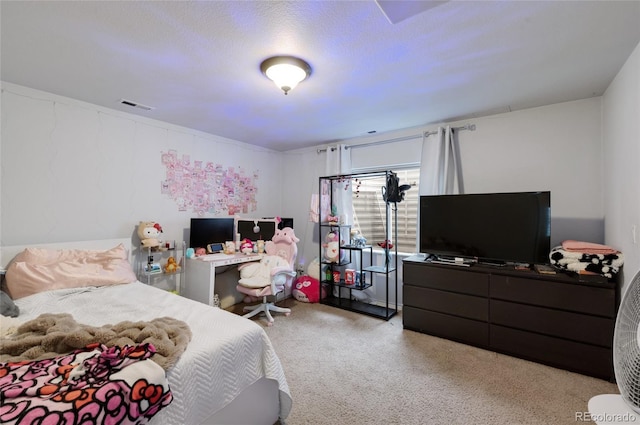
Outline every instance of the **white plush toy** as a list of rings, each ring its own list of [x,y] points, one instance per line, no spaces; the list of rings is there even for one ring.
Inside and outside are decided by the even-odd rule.
[[[279,268],[284,269],[290,269],[288,262],[281,257],[276,255],[267,255],[262,258],[260,262],[250,263],[241,269],[241,277],[239,281],[243,286],[253,288],[261,288],[269,285],[271,280],[272,270]]]
[[[337,233],[333,232],[329,232],[325,238],[325,243],[323,244],[324,250],[324,257],[325,261],[334,263],[338,263],[340,259],[340,243],[339,238]]]

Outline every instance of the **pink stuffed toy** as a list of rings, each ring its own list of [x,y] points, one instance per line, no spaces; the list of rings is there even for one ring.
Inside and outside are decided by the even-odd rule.
[[[320,272],[320,265],[318,257],[311,262],[307,268],[307,275],[299,276],[294,283],[292,290],[292,295],[297,301],[312,303],[317,303],[322,298],[323,300],[326,296],[326,287],[323,285],[321,290],[319,278]]]
[[[242,254],[248,255],[253,253],[253,242],[249,239],[245,238],[241,244],[239,249]]]
[[[288,262],[293,265],[297,255],[297,247],[296,243],[299,242],[299,238],[296,237],[293,229],[289,227],[284,227],[286,228],[276,230],[272,240],[265,243],[265,253],[268,255],[276,255],[282,257]]]
[[[307,275],[305,275],[297,278],[293,286],[292,294],[295,299],[302,302],[315,303],[319,302],[320,297],[325,298],[326,296],[326,288],[322,286],[322,295],[320,292],[320,284],[319,280]]]

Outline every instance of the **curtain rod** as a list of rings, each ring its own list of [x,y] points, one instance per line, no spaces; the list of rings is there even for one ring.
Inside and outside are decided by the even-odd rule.
[[[427,131],[421,134],[416,134],[392,139],[384,140],[362,144],[352,145],[348,145],[344,147],[348,149],[351,148],[361,148],[365,147],[399,142],[417,138],[422,137],[426,137],[430,135],[437,134],[437,130],[435,131]],[[454,127],[451,129],[460,131],[463,130],[475,131],[477,125],[473,124],[468,124],[464,126]],[[322,149],[317,149],[317,153],[326,152],[328,148]],[[332,151],[336,149],[335,147],[330,147]]]
[[[464,130],[475,131],[477,125],[473,124],[466,124],[468,125],[457,127],[452,127],[453,130],[457,130],[459,131]],[[426,137],[430,135],[433,135],[438,133],[437,129],[436,131],[428,131],[423,133],[424,137]]]

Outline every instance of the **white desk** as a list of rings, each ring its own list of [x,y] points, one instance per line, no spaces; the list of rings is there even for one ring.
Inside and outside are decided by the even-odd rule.
[[[187,298],[207,304],[212,306],[215,292],[216,268],[232,266],[248,262],[259,261],[263,256],[259,254],[246,255],[244,254],[235,254],[235,255],[222,258],[217,258],[207,261],[207,257],[202,258],[198,257],[186,260],[185,280],[182,288],[181,295]],[[235,291],[235,284],[238,284],[236,279],[232,289]],[[225,309],[229,305],[220,305]]]

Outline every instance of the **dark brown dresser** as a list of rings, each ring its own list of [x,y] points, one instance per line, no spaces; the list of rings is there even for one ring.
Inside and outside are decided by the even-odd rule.
[[[430,263],[417,256],[405,259],[403,263],[403,324],[404,328],[445,338],[583,374],[613,381],[612,348],[614,326],[619,300],[617,283],[609,281],[585,282],[563,273],[545,275],[529,270],[517,270],[509,266],[499,267],[476,265],[466,267]]]

